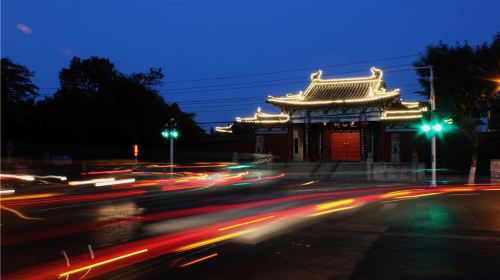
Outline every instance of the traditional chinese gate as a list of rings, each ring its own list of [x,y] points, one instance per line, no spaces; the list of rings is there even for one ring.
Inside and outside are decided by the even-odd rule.
[[[336,131],[331,134],[331,159],[339,161],[358,161],[361,159],[360,150],[360,132],[355,130],[350,131]]]

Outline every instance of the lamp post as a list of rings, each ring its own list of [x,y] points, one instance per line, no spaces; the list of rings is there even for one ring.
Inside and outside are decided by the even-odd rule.
[[[436,187],[436,152],[437,154],[436,147],[436,133],[433,133],[431,143],[431,158],[432,168],[431,183],[431,187]],[[430,92],[431,114],[431,119],[433,119],[436,105],[433,79],[434,80],[433,70],[432,66],[427,66],[430,70]],[[439,130],[440,131],[442,127],[437,127],[435,128],[433,127],[436,132]],[[435,126],[439,125],[440,124],[436,124]]]
[[[432,131],[431,142],[431,187],[437,187],[436,180],[436,168],[437,164],[436,159],[437,159],[436,136],[436,132],[441,132],[442,128],[443,128],[441,124],[437,123],[433,125],[424,124],[420,127],[422,131],[427,132]],[[434,112],[436,108],[436,103],[434,87],[434,75],[432,66],[424,66],[420,67],[416,67],[412,69],[429,69],[430,73],[430,77],[429,81],[430,85],[430,95],[429,99],[431,106],[430,114],[431,120],[434,120]]]
[[[430,77],[429,81],[430,85],[430,94],[429,99],[431,106],[430,114],[432,122],[431,124],[425,123],[419,127],[424,133],[432,133],[431,140],[431,173],[432,171],[431,180],[431,186],[436,188],[436,168],[437,164],[436,159],[437,159],[436,134],[440,133],[453,123],[451,119],[443,120],[436,122],[435,118],[436,102],[434,87],[434,78],[433,65],[428,65],[430,66],[426,66],[407,68],[402,68],[391,70],[394,71],[400,71],[422,69],[429,69],[430,73]]]

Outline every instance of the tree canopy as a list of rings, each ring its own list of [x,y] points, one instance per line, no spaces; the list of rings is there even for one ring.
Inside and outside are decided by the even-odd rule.
[[[475,145],[477,141],[477,128],[481,123],[480,119],[499,106],[498,84],[493,79],[500,77],[500,34],[496,34],[491,44],[485,43],[478,46],[471,46],[467,43],[451,46],[441,43],[427,47],[426,53],[413,64],[417,67],[432,66],[434,73],[434,83],[436,102],[436,109],[441,113],[451,117],[458,126],[471,141]],[[424,90],[419,93],[428,97],[430,93],[430,73],[428,69],[418,69],[419,81]]]
[[[24,66],[14,63],[8,58],[1,58],[1,112],[2,138],[7,139],[15,138],[19,140],[25,140],[28,136],[27,131],[17,128],[26,128],[30,126],[33,115],[35,100],[38,95],[38,87],[32,81],[34,73]]]
[[[500,34],[496,34],[490,44],[484,43],[478,46],[470,46],[467,42],[451,46],[441,43],[427,47],[426,53],[413,64],[417,67],[432,66],[434,73],[433,83],[435,90],[436,109],[440,115],[452,118],[457,127],[470,140],[472,151],[472,157],[469,176],[469,183],[474,183],[475,173],[479,155],[479,147],[483,134],[479,133],[479,125],[483,124],[481,119],[487,117],[489,129],[494,129],[500,118],[500,95],[499,91],[500,69]],[[419,93],[428,97],[430,93],[430,69],[421,68],[417,70],[420,84],[424,90]]]
[[[35,141],[59,143],[107,145],[116,145],[136,143],[153,146],[160,145],[163,140],[160,133],[167,121],[174,117],[179,123],[179,129],[183,136],[179,144],[184,145],[191,145],[204,131],[194,122],[194,114],[183,113],[176,104],[167,104],[157,89],[163,78],[163,72],[161,68],[150,68],[148,72],[127,74],[121,73],[109,59],[97,57],[92,57],[85,59],[74,57],[67,68],[63,68],[59,73],[60,87],[52,97],[48,97],[35,103],[36,86],[31,83],[32,73],[24,67],[20,66],[25,72],[14,71],[6,69],[7,77],[13,76],[12,80],[25,81],[16,100],[11,95],[5,95],[7,105],[18,99],[33,103],[31,124],[24,124],[12,129],[21,130],[26,129],[37,136]],[[2,63],[2,84],[4,75],[4,69]],[[11,135],[9,139],[18,140],[15,136]],[[5,90],[2,86],[2,99]],[[7,119],[15,118],[8,114]]]

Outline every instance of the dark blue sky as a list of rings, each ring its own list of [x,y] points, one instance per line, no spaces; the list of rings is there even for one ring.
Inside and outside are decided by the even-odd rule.
[[[312,69],[323,68],[324,77],[369,75],[369,67],[373,65],[383,68],[409,66],[416,57],[410,57],[326,68],[320,66],[413,55],[424,51],[426,46],[441,41],[452,44],[466,39],[471,45],[489,41],[495,33],[500,31],[500,1],[476,0],[472,1],[434,0],[409,1],[405,0],[367,1],[294,1],[278,0],[218,1],[102,0],[98,1],[84,0],[2,0],[1,54],[36,71],[35,83],[41,88],[41,94],[51,95],[58,86],[58,70],[67,66],[72,56],[87,57],[93,55],[107,57],[124,73],[146,71],[150,67],[162,67],[166,76],[161,92],[168,102],[177,101],[185,111],[196,112],[198,122],[230,121],[237,115],[247,116],[252,115],[259,103],[268,111],[277,111],[264,103],[267,94],[276,96],[306,88]],[[413,92],[419,88],[413,71],[386,72],[385,77],[389,87],[400,87],[405,100],[420,99]],[[298,68],[311,68],[291,72],[192,82],[179,81],[271,72]],[[215,100],[201,102],[196,100]]]

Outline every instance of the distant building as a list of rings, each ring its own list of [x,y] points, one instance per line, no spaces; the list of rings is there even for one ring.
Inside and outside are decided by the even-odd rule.
[[[280,97],[269,96],[267,102],[281,110],[280,114],[267,114],[258,109],[253,117],[243,118],[237,117],[235,123],[226,127],[215,127],[214,132],[218,134],[235,135],[253,135],[255,140],[255,153],[271,153],[278,156],[284,161],[360,161],[365,160],[371,155],[375,161],[398,162],[410,162],[414,151],[423,157],[424,149],[421,137],[416,137],[418,124],[427,110],[426,104],[418,102],[402,102],[399,89],[388,90],[382,78],[383,71],[371,67],[371,75],[365,77],[334,79],[322,79],[322,71],[311,74],[311,83],[305,90],[295,94],[291,93]]]

